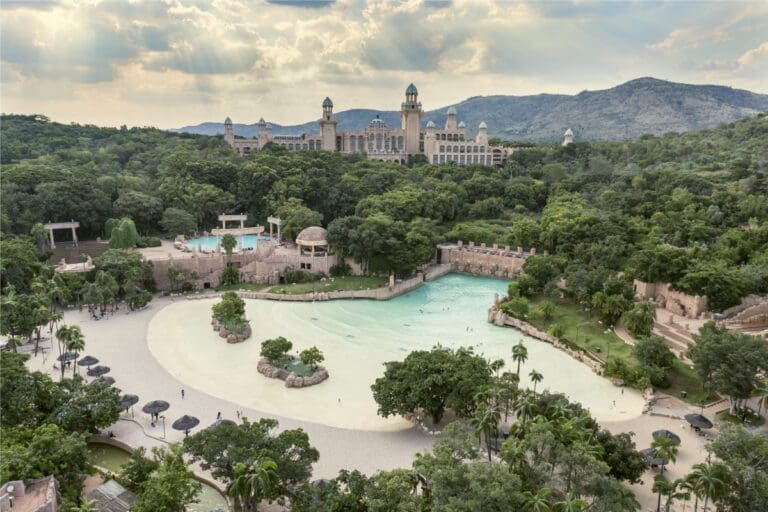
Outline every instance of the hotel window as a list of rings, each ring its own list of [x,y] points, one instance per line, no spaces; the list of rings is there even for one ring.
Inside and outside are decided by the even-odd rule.
[[[438,150],[442,153],[445,152],[445,147],[444,145],[440,145],[440,150]]]
[[[443,154],[440,155],[440,160],[438,161],[442,164],[445,163],[446,159],[446,156]]]
[[[437,164],[438,162],[438,155],[432,155],[432,162],[433,164]]]
[[[485,148],[484,146],[480,146],[480,152],[483,153],[485,152]]]
[[[460,153],[464,153],[465,151],[465,146],[460,146]]]
[[[478,151],[478,146],[474,146],[474,152],[477,153]]]
[[[454,153],[458,153],[459,149],[458,151],[458,146],[453,146],[453,151]]]
[[[466,156],[462,155],[460,157],[460,164],[465,164],[465,157]]]

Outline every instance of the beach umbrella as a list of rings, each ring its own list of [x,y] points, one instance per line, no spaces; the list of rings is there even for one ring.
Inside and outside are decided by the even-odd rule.
[[[168,409],[171,406],[168,402],[160,400],[156,400],[148,403],[143,406],[142,411],[148,414],[155,415]]]
[[[110,372],[112,370],[106,366],[96,366],[87,370],[87,375],[93,377],[100,377]]]
[[[660,437],[668,439],[672,441],[676,445],[680,445],[681,441],[680,437],[674,433],[665,429],[653,431],[652,436],[654,439]]]
[[[201,421],[197,418],[189,415],[185,415],[173,422],[172,427],[173,429],[185,432],[185,435],[188,435],[189,430],[197,426]]]
[[[122,408],[126,410],[134,405],[139,402],[139,396],[130,394],[124,394],[120,399],[120,403]]]
[[[713,427],[713,423],[709,419],[704,416],[700,414],[689,414],[684,416],[685,418],[691,426],[701,429],[708,429]]]
[[[646,458],[650,466],[662,466],[667,464],[668,460],[660,457],[656,457],[654,448],[648,448],[640,451]]]
[[[99,385],[110,386],[114,384],[115,383],[115,379],[111,377],[103,376],[96,379],[91,382],[91,385]]]
[[[93,365],[98,364],[99,360],[94,357],[90,356],[85,356],[81,358],[80,359],[77,363],[80,366],[85,366],[89,367]]]
[[[57,357],[57,360],[61,362],[66,362],[71,361],[77,358],[79,356],[74,352],[64,352],[64,353]]]

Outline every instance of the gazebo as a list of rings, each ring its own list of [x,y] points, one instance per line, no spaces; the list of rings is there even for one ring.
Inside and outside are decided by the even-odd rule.
[[[323,256],[327,257],[329,253],[329,246],[327,238],[328,235],[327,230],[319,226],[310,226],[301,231],[296,238],[296,242],[299,257],[306,256],[311,256],[311,264],[313,264],[315,256]]]

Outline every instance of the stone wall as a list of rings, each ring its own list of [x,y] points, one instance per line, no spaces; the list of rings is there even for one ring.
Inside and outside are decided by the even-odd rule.
[[[508,246],[499,247],[496,243],[489,247],[484,244],[476,245],[473,241],[466,244],[460,241],[455,244],[442,244],[438,245],[437,264],[450,264],[455,271],[500,278],[509,279],[519,275],[522,271],[522,266],[528,257],[536,254],[535,247],[526,252],[519,246],[515,251]]]
[[[242,333],[232,332],[227,329],[218,319],[214,317],[211,323],[214,331],[218,333],[219,336],[223,338],[229,343],[238,343],[244,341],[250,337],[252,333],[251,327],[248,321],[244,321],[246,325],[245,326]]]
[[[294,373],[282,368],[275,367],[265,359],[261,359],[257,367],[257,371],[269,378],[276,378],[285,381],[285,386],[291,388],[300,388],[307,387],[319,384],[330,377],[325,367],[321,366],[317,366],[312,376],[304,377],[299,376]]]
[[[704,296],[693,296],[672,289],[670,283],[650,283],[634,280],[633,284],[636,298],[640,300],[650,300],[654,302],[659,306],[677,315],[692,318],[699,318],[708,313],[707,304],[707,298]]]

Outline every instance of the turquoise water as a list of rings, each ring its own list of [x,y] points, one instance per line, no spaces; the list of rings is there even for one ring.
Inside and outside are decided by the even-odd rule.
[[[114,446],[97,443],[89,443],[89,462],[108,470],[116,474],[120,473],[121,466],[129,459],[129,454],[123,450]],[[202,493],[198,496],[199,502],[191,505],[186,508],[187,512],[209,512],[216,509],[229,510],[226,500],[216,489],[202,482]]]
[[[237,242],[236,250],[242,249],[243,247],[251,249],[256,248],[259,242],[270,241],[269,237],[253,235],[236,236]],[[187,243],[190,249],[195,250],[198,248],[208,250],[215,250],[217,245],[216,236],[207,236],[189,240]]]
[[[522,385],[528,385],[528,375],[533,368],[545,375],[538,388],[562,392],[590,408],[595,415],[604,418],[640,412],[643,399],[627,391],[624,395],[607,380],[593,373],[587,366],[548,344],[533,339],[512,328],[495,326],[487,321],[487,313],[495,294],[504,295],[508,281],[454,274],[450,274],[390,301],[352,300],[293,302],[246,300],[246,316],[252,324],[253,336],[240,344],[223,344],[210,327],[210,309],[215,300],[186,301],[165,306],[151,321],[148,332],[149,347],[160,363],[173,375],[190,386],[226,400],[268,413],[345,428],[373,430],[394,430],[408,426],[401,418],[380,418],[369,386],[384,372],[384,362],[403,359],[413,350],[427,350],[438,344],[453,348],[470,346],[489,359],[505,359],[507,371],[516,369],[511,358],[511,347],[522,340],[528,349],[529,359],[521,368]],[[261,341],[283,335],[293,342],[294,353],[315,345],[323,352],[330,378],[320,385],[300,390],[285,388],[282,381],[265,378],[255,371],[259,361]]]

